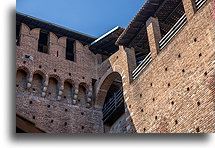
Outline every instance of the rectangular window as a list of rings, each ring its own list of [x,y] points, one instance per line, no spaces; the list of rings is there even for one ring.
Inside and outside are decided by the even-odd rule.
[[[20,44],[20,33],[21,23],[20,22],[16,22],[16,45],[19,46]]]
[[[38,47],[38,51],[41,52],[49,54],[48,53],[48,32],[41,30],[40,33]]]
[[[72,61],[74,61],[74,57],[75,59],[74,54],[74,41],[67,38],[66,49],[66,59]]]

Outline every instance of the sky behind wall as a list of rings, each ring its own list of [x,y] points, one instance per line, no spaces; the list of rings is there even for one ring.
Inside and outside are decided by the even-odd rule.
[[[38,18],[70,29],[95,37],[99,37],[115,27],[118,26],[126,28],[127,26],[145,2],[145,0],[16,0],[16,11]]]

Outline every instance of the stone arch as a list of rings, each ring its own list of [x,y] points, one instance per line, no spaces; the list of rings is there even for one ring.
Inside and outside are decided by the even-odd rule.
[[[64,82],[64,88],[62,96],[62,101],[65,101],[69,99],[70,100],[71,100],[74,94],[74,82],[70,79],[66,79]]]
[[[78,91],[77,102],[78,100],[78,105],[82,106],[86,106],[87,94],[87,88],[88,88],[86,83],[80,83],[79,86]]]
[[[32,82],[31,93],[37,96],[41,96],[43,88],[43,86],[45,79],[45,74],[41,71],[38,70],[34,72],[33,75]]]
[[[119,72],[110,70],[110,71],[107,72],[100,81],[99,85],[98,86],[97,95],[95,103],[95,107],[100,109],[101,111],[104,104],[107,93],[110,87],[114,80],[118,77],[122,77],[120,73]]]
[[[102,111],[103,119],[102,117],[103,122],[103,126],[104,130],[105,133],[109,133],[114,131],[114,125],[118,124],[119,119],[124,116],[125,110],[124,97],[123,90],[124,88],[122,80],[123,81],[122,75],[124,75],[124,71],[118,66],[114,65],[112,71],[111,69],[107,71],[100,81],[99,86],[97,91],[98,91],[95,104],[95,109],[101,111]],[[113,71],[113,70],[117,70],[118,71]]]
[[[55,74],[51,74],[50,76],[49,74],[49,78],[55,78],[59,83],[60,85],[61,80],[59,76]]]
[[[50,75],[48,81],[47,94],[47,98],[51,99],[52,100],[56,100],[58,96],[59,89],[60,83],[60,78],[56,75]]]
[[[29,73],[29,71],[26,67],[22,66],[18,68],[16,72],[16,87],[19,92],[24,92],[26,90],[28,81],[27,79],[28,79],[30,71]]]
[[[30,71],[27,67],[24,66],[20,66],[16,69],[18,70],[16,71],[21,70],[25,71],[28,75],[29,77]]]
[[[41,75],[45,82],[46,77],[45,72],[44,72],[40,70],[37,70],[33,72],[33,76],[34,74],[38,74]]]

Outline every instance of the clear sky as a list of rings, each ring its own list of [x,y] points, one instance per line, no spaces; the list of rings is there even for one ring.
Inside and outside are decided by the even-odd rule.
[[[96,37],[99,37],[110,30],[117,26],[125,28],[130,22],[143,5],[146,0],[16,0],[16,11],[38,18],[70,29],[89,35]]]

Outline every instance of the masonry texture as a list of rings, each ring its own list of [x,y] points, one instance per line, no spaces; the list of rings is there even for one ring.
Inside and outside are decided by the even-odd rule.
[[[161,48],[161,40],[167,36],[164,32],[171,32],[171,25],[165,25],[170,27],[170,29],[158,29],[163,27],[165,23],[161,23],[162,18],[157,14],[157,18],[154,18],[153,11],[143,24],[146,24],[135,34],[145,30],[146,34],[144,42],[149,46],[149,50],[143,49],[143,53],[151,55],[151,59],[146,66],[143,66],[137,76],[133,77],[134,71],[144,63],[144,57],[139,65],[136,61],[137,57],[136,40],[141,43],[142,40],[135,37],[132,42],[128,42],[129,37],[127,32],[131,31],[138,15],[122,33],[118,30],[113,31],[105,38],[100,38],[92,44],[91,42],[94,38],[82,34],[78,34],[79,38],[73,38],[74,60],[67,60],[67,44],[69,36],[64,35],[60,36],[56,32],[48,30],[47,53],[38,51],[38,44],[42,28],[31,27],[32,24],[21,22],[18,43],[16,47],[16,101],[17,131],[27,132],[66,133],[213,133],[215,129],[215,62],[214,10],[214,4],[213,0],[206,0],[198,10],[198,1],[186,0],[178,0],[177,7],[182,6],[180,12],[186,14],[186,22],[171,38],[165,46]],[[111,105],[111,97],[116,103],[119,95],[111,92],[122,87],[122,93],[123,105],[119,105],[115,104],[115,108],[109,112],[110,116],[104,117],[108,101]],[[169,0],[163,0],[159,1],[148,0],[139,13],[145,13],[145,9],[154,2],[159,4],[157,10],[161,11],[163,6],[168,5]],[[103,47],[114,49],[117,47],[117,51],[110,55],[105,52],[100,50]],[[108,43],[102,46],[108,37],[117,40],[117,43]],[[173,18],[172,14],[168,14],[169,18]],[[104,55],[108,59],[101,60]],[[36,128],[39,130],[28,130],[32,128]],[[118,36],[114,35],[120,32]]]

